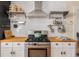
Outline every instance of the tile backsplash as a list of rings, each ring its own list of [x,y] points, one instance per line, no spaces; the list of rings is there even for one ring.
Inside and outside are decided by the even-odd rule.
[[[20,29],[21,30],[21,33],[19,33],[19,29],[16,30],[13,30],[13,28],[12,28],[12,23],[11,23],[11,30],[13,31],[13,34],[15,34],[15,36],[25,36],[26,37],[28,35],[28,31],[33,31],[33,30],[47,30],[49,34],[48,34],[49,36],[62,36],[62,35],[73,36],[73,26],[71,25],[69,26],[69,25],[67,25],[68,22],[66,21],[65,25],[66,25],[66,33],[65,34],[60,34],[55,30],[55,33],[52,33],[47,25],[46,25],[53,24],[53,19],[45,18],[42,19],[40,18],[40,19],[29,19],[29,18],[24,18],[24,16],[20,16],[20,17],[18,16],[19,18],[18,18],[12,21],[16,21],[17,20],[17,21],[26,21],[26,24],[24,25],[24,29],[22,28],[22,30]],[[69,10],[70,8],[68,9],[68,6],[66,5],[66,3],[63,3],[64,2],[56,3],[56,5],[54,5],[52,4],[53,2],[48,2],[48,4],[46,5],[47,2],[43,2],[44,4],[43,4],[43,10],[46,11],[46,13],[49,13],[49,11],[51,11],[51,10],[53,11],[54,10],[54,11],[61,10],[64,11],[64,10]],[[24,2],[21,2],[20,1],[18,2],[18,1],[13,1],[12,3],[14,4],[17,4],[17,5],[21,6],[26,13],[27,16],[29,12],[31,12],[32,10],[34,10],[34,2],[32,1],[32,2],[29,2],[29,1],[24,3]],[[67,18],[63,20],[69,20],[69,19],[73,19],[73,17],[70,18]],[[48,9],[46,6],[48,5],[49,6],[50,6]],[[54,6],[53,8],[52,6]],[[50,7],[52,7],[51,9]],[[59,7],[61,7],[60,9]],[[51,3],[51,5],[50,4]],[[64,8],[64,7],[66,7]],[[58,4],[59,4],[59,5]],[[62,4],[63,4],[63,5]],[[12,20],[12,19],[11,19]],[[72,27],[71,27],[72,26]],[[70,27],[71,27],[71,28]]]

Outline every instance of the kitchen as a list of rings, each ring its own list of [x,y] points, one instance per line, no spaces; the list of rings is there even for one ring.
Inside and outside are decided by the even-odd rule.
[[[79,33],[78,26],[78,14],[79,2],[75,1],[44,1],[14,1],[10,1],[6,2],[5,0],[5,4],[3,1],[2,3],[1,1],[2,5],[0,5],[1,9],[0,10],[3,9],[0,13],[1,14],[3,13],[7,15],[6,20],[5,19],[1,25],[0,30],[0,57],[78,57],[79,55],[79,50],[78,37],[77,37]],[[2,21],[2,19],[0,16],[0,20]],[[6,8],[7,10],[4,9]],[[4,14],[3,17],[4,19]],[[5,21],[8,20],[10,21]],[[3,2],[4,4],[3,6]],[[4,13],[5,12],[7,13]]]

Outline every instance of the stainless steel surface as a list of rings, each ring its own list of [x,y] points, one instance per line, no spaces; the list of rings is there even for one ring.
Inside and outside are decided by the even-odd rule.
[[[35,57],[44,57],[42,56],[46,57],[50,57],[51,55],[50,56],[51,52],[50,54],[51,51],[51,47],[50,42],[26,42],[25,45],[25,54],[30,57],[30,56]],[[46,50],[47,51],[44,50],[45,48]],[[40,52],[39,53],[39,51],[40,51]],[[41,52],[42,51],[44,52]],[[28,53],[27,54],[27,52],[28,52]],[[38,54],[37,55],[37,53],[38,53]]]
[[[25,45],[33,45],[37,46],[35,45],[41,46],[42,45],[46,45],[50,46],[51,45],[50,42],[26,42]]]
[[[35,1],[35,10],[31,11],[28,15],[29,18],[46,18],[47,16],[47,15],[42,9],[42,1]]]

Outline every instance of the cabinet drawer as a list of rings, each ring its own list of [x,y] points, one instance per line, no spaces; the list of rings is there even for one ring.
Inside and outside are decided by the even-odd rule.
[[[13,50],[16,51],[24,51],[25,47],[14,47]]]
[[[24,42],[13,42],[13,47],[24,47]]]
[[[71,46],[75,47],[76,46],[76,42],[63,42],[63,47],[71,47]]]
[[[50,44],[54,47],[62,47],[62,42],[53,42]]]
[[[12,42],[1,42],[1,47],[12,47]]]

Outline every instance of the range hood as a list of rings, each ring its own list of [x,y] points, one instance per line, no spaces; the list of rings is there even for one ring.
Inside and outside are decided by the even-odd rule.
[[[47,18],[47,14],[42,10],[42,1],[35,1],[35,9],[28,14],[28,17],[31,18]]]

